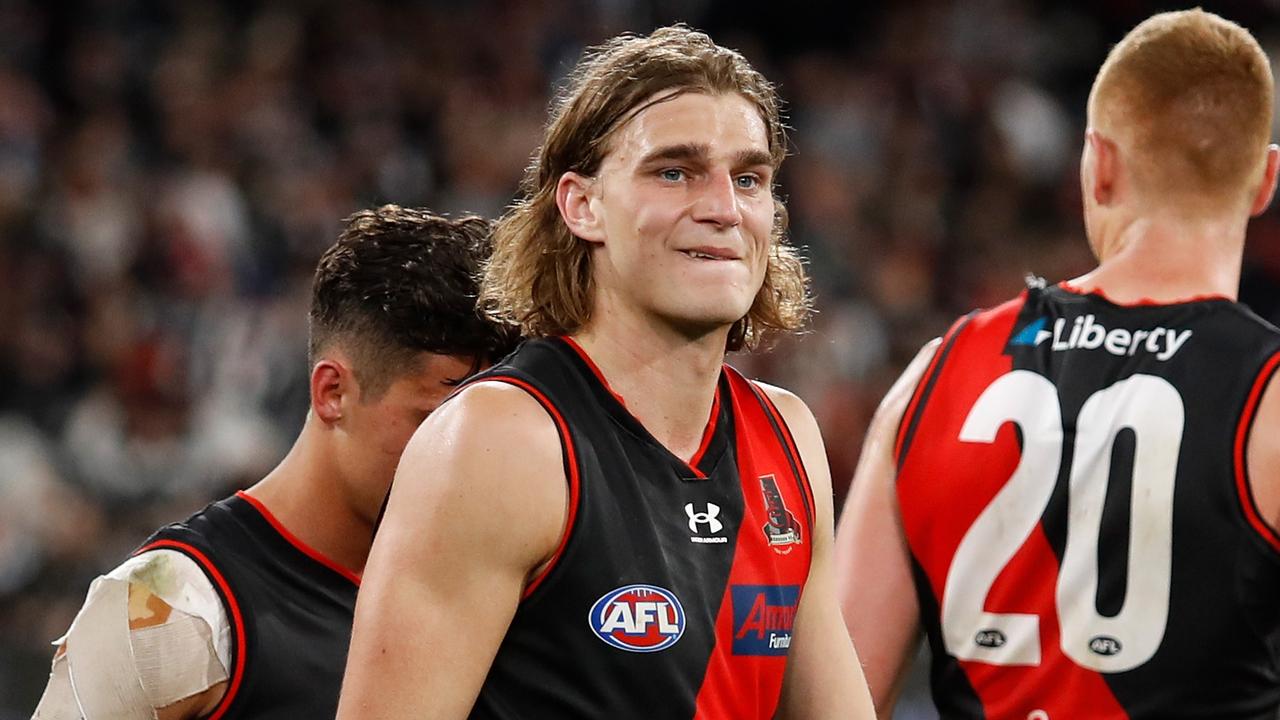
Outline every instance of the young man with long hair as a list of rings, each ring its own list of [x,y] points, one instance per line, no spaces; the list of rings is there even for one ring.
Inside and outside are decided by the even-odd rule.
[[[613,39],[587,56],[557,104],[518,205],[499,222],[483,295],[494,315],[519,325],[529,339],[513,357],[471,382],[412,439],[400,466],[360,599],[340,718],[673,718],[870,717],[870,703],[836,604],[832,574],[832,493],[821,437],[808,407],[791,393],[748,380],[724,363],[726,351],[755,346],[768,331],[798,329],[809,309],[803,270],[784,236],[786,216],[774,184],[786,148],[774,90],[741,56],[684,27]]]

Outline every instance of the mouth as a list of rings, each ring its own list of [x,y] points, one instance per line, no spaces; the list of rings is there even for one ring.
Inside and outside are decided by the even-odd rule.
[[[739,260],[740,258],[735,252],[727,248],[701,247],[680,250],[680,252],[691,258],[702,260],[719,261]]]

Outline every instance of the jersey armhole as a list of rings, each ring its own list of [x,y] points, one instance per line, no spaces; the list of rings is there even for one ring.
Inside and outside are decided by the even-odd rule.
[[[1263,518],[1258,508],[1249,478],[1246,452],[1248,441],[1252,431],[1257,409],[1263,393],[1276,375],[1277,367],[1280,367],[1280,352],[1276,352],[1266,361],[1257,376],[1248,396],[1237,426],[1233,457],[1236,488],[1242,510],[1247,521],[1253,529],[1276,553],[1280,555],[1280,533]]]
[[[170,539],[160,539],[143,546],[134,552],[134,556],[153,550],[168,549],[179,552],[193,560],[210,580],[219,596],[230,618],[233,631],[231,647],[231,658],[232,670],[230,676],[230,682],[222,698],[208,716],[206,720],[218,720],[224,716],[234,700],[241,686],[244,676],[246,656],[245,643],[246,639],[245,624],[241,608],[226,579],[209,558],[199,549],[182,541]]]
[[[565,473],[569,484],[569,505],[564,529],[557,547],[545,566],[529,583],[522,592],[521,601],[527,600],[542,584],[558,565],[574,532],[579,504],[581,487],[579,466],[575,446],[566,421],[557,407],[541,390],[522,378],[508,375],[491,375],[478,378],[468,385],[483,382],[500,382],[519,388],[535,399],[553,420],[560,439]]]
[[[810,481],[802,458],[786,420],[766,392],[755,383],[726,365],[725,367],[736,374],[749,387],[764,411],[776,435],[782,443],[803,501],[807,520],[807,529],[811,536],[814,531],[816,512],[816,507]]]
[[[971,312],[957,320],[947,332],[925,371],[918,382],[910,400],[899,422],[894,445],[893,457],[897,470],[901,471],[902,466],[928,399],[940,375],[944,364],[959,335],[976,313]]]

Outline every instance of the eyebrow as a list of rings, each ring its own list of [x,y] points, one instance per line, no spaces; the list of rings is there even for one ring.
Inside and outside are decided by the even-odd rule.
[[[685,143],[661,147],[647,154],[641,161],[642,166],[665,160],[691,160],[706,161],[710,155],[710,147],[702,143]],[[769,153],[758,149],[741,150],[733,156],[733,167],[773,166],[772,158]]]
[[[768,153],[758,149],[743,150],[735,155],[735,167],[742,167],[765,166],[773,167],[773,157]]]
[[[710,154],[710,149],[708,145],[699,143],[686,143],[660,147],[650,152],[641,161],[641,166],[664,160],[706,160]]]

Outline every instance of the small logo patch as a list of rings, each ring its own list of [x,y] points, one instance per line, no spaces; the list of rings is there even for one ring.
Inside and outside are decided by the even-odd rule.
[[[596,601],[589,612],[589,625],[602,641],[616,648],[632,652],[656,652],[675,644],[682,636],[685,626],[685,614],[676,596],[670,591],[653,585],[633,584],[610,591]]]
[[[716,503],[705,503],[705,511],[698,511],[694,503],[688,503],[683,507],[688,518],[689,531],[695,534],[690,536],[690,542],[701,544],[723,544],[728,542],[728,538],[718,534],[723,530],[724,524],[718,519],[721,509]],[[701,533],[708,532],[710,536]]]
[[[694,503],[686,503],[685,510],[688,517],[688,525],[691,532],[698,533],[700,525],[706,524],[710,533],[715,534],[720,532],[723,528],[723,523],[717,519],[720,512],[720,507],[713,503],[706,503],[707,510],[703,512],[696,511]]]
[[[1113,656],[1119,654],[1122,648],[1121,643],[1115,638],[1103,635],[1099,635],[1092,638],[1089,643],[1089,648],[1093,653],[1104,656]]]
[[[771,585],[734,585],[731,589],[734,630],[732,649],[733,655],[783,656],[787,654],[791,641],[800,592],[800,585],[779,586]]]
[[[975,635],[974,642],[981,647],[994,648],[1003,647],[1006,643],[1006,637],[1002,631],[994,629],[979,630]]]
[[[801,528],[794,516],[787,508],[774,476],[770,474],[759,477],[766,506],[768,521],[763,527],[763,531],[770,546],[780,554],[788,554],[793,546],[802,542]]]
[[[1045,329],[1046,328],[1048,317],[1042,316],[1025,327],[1016,335],[1010,340],[1010,344],[1024,346],[1037,346],[1052,336],[1051,332]]]

